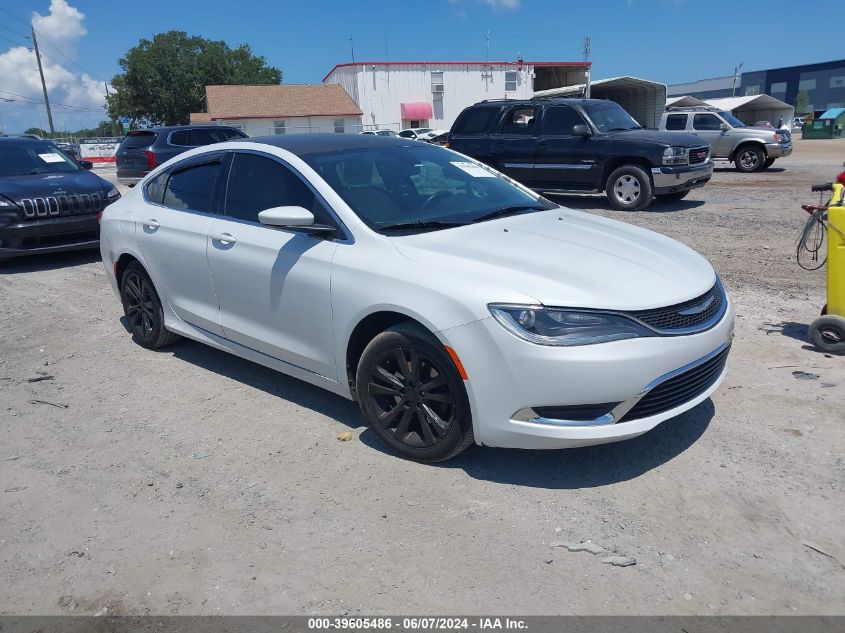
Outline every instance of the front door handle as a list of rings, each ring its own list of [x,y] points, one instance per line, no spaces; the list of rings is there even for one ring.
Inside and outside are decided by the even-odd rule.
[[[210,236],[213,241],[217,241],[226,244],[232,244],[237,242],[237,239],[229,233],[223,233],[219,234],[211,234]]]
[[[154,219],[150,219],[142,223],[147,228],[153,229],[157,229],[160,227],[160,223],[156,220]]]

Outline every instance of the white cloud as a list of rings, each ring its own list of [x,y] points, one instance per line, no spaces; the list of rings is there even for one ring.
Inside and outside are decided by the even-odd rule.
[[[43,15],[33,12],[32,23],[38,34],[45,80],[52,109],[55,130],[70,130],[94,126],[106,117],[103,107],[105,102],[105,90],[103,82],[72,66],[67,60],[75,58],[76,46],[87,33],[84,23],[84,14],[68,4],[66,0],[51,0],[49,14]],[[43,94],[34,51],[24,44],[10,48],[0,55],[0,77],[4,78],[0,86],[0,122],[5,132],[20,132],[30,127],[41,127],[48,129],[46,111],[43,103]],[[16,31],[24,31],[26,27],[21,25]]]
[[[513,10],[517,9],[520,5],[520,0],[481,0],[481,2],[490,6],[495,9],[508,10]]]
[[[32,24],[36,31],[53,44],[71,57],[75,57],[77,41],[86,35],[87,31],[84,25],[85,14],[68,4],[66,0],[52,0],[49,9],[49,15],[43,16],[34,11],[32,15]]]

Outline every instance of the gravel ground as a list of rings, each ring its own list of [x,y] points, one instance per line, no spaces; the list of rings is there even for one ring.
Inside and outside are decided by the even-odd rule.
[[[807,345],[806,328],[824,302],[824,274],[803,271],[795,264],[794,243],[805,218],[799,202],[816,200],[808,186],[833,179],[845,156],[845,141],[796,141],[796,152],[765,173],[746,175],[719,168],[710,184],[682,202],[632,214],[612,211],[602,197],[569,197],[562,203],[657,230],[688,244],[713,260],[738,308],[737,336],[726,381],[712,399],[634,441],[554,453],[472,448],[450,463],[431,467],[404,461],[382,451],[351,402],[191,341],[154,353],[135,346],[119,322],[121,312],[95,253],[21,259],[0,268],[0,614],[302,614],[306,613],[665,614],[845,614],[845,546],[842,540],[845,359],[825,356]],[[555,541],[588,541],[637,561],[624,568],[601,562],[605,556],[550,546]],[[352,442],[335,439],[342,431],[352,431]]]

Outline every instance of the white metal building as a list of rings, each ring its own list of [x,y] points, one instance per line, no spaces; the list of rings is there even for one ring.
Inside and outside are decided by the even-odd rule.
[[[534,62],[518,60],[514,62],[438,61],[396,62],[361,62],[338,64],[323,79],[324,84],[340,84],[363,112],[363,129],[391,129],[395,131],[412,127],[425,127],[449,129],[460,112],[468,106],[486,99],[525,99],[533,97],[536,91],[582,83],[590,66],[589,62]]]
[[[749,96],[706,99],[708,105],[730,112],[744,123],[751,125],[759,121],[770,121],[773,125],[784,124],[791,127],[794,114],[794,108],[785,102],[765,94],[760,94]]]

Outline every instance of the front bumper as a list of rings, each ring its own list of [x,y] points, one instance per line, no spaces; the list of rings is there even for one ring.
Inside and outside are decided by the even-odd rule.
[[[770,143],[765,145],[768,158],[778,158],[787,156],[791,154],[793,149],[791,141],[784,143]]]
[[[654,189],[654,193],[658,195],[684,191],[704,186],[712,177],[714,165],[713,160],[709,159],[700,165],[671,167],[673,166],[653,167],[651,171]]]
[[[78,216],[60,217],[27,221],[0,227],[0,258],[78,250],[97,247],[99,240],[99,226],[96,213]]]
[[[476,442],[490,446],[533,449],[558,449],[619,441],[637,436],[699,404],[718,388],[726,372],[722,366],[707,388],[668,410],[626,421],[625,416],[585,421],[547,419],[528,413],[537,408],[577,407],[592,403],[623,403],[631,408],[649,391],[683,370],[689,369],[724,351],[733,336],[734,312],[730,302],[722,319],[710,330],[686,336],[658,336],[576,347],[552,347],[533,344],[510,334],[491,317],[440,332],[441,339],[456,351],[468,375],[466,386],[472,409]]]

